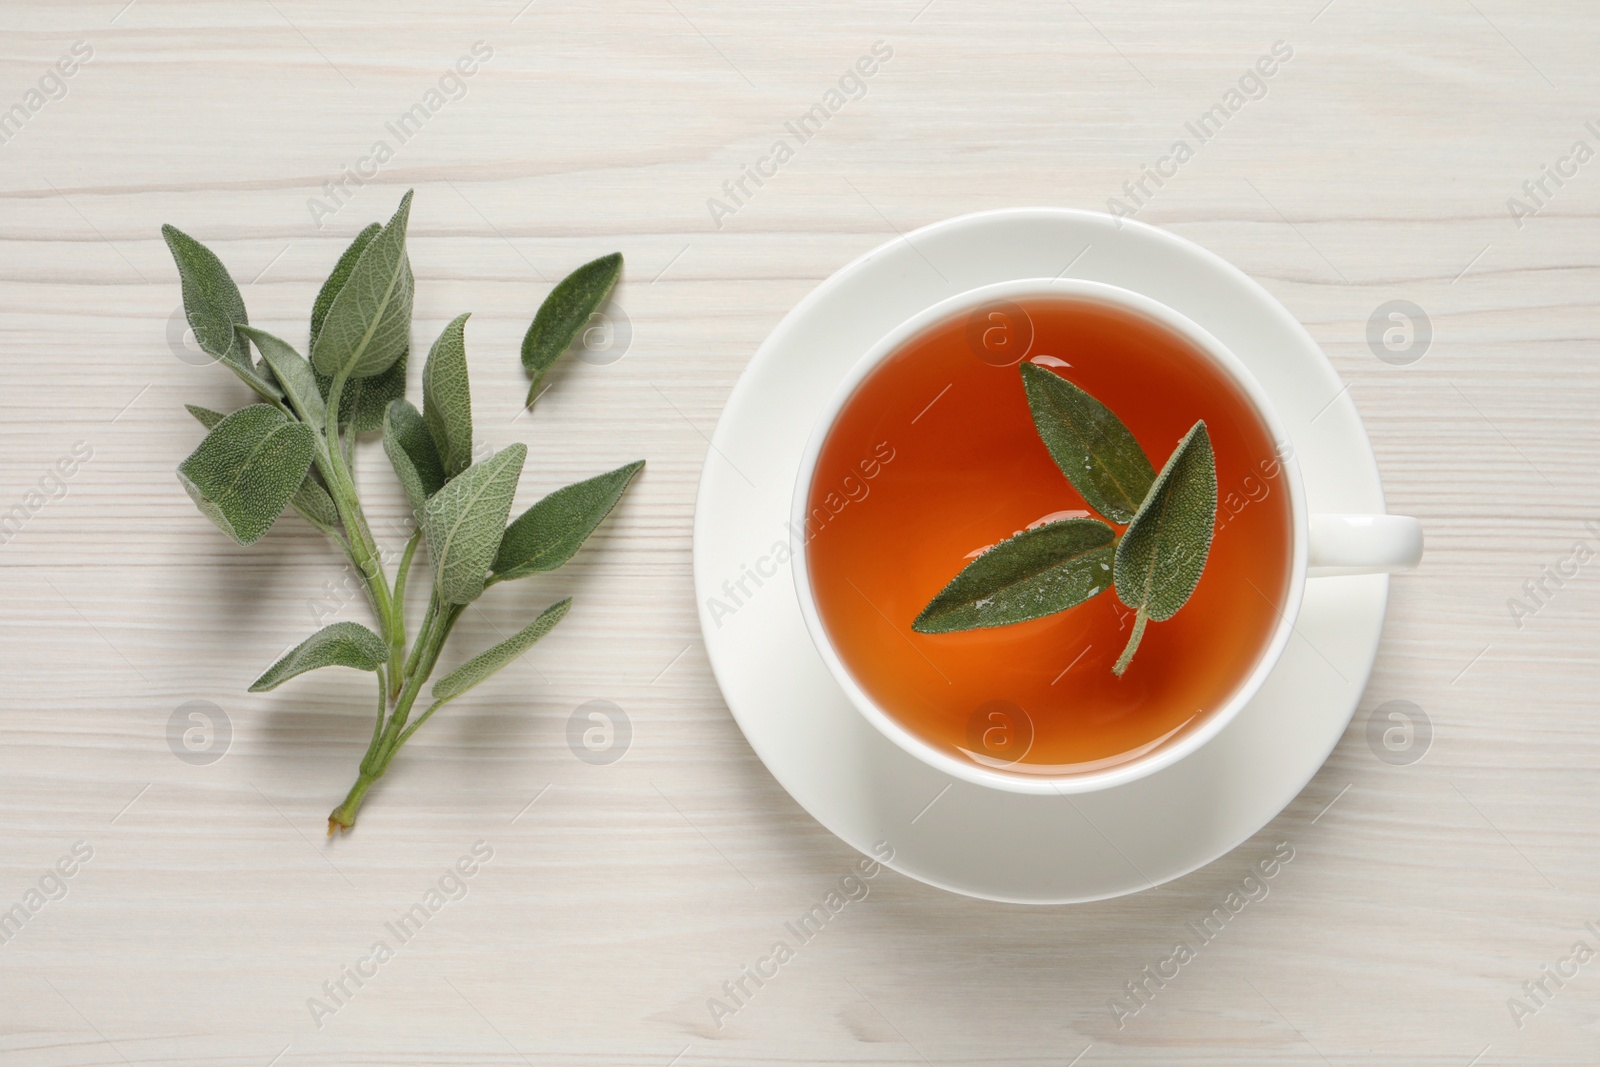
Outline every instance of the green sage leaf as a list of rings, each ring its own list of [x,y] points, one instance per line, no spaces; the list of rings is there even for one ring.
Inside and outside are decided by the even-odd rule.
[[[431,434],[447,478],[453,478],[472,464],[472,425],[470,392],[464,340],[464,325],[470,315],[463,314],[448,324],[432,347],[423,371],[424,419]]]
[[[567,562],[615,506],[631,481],[645,465],[642,459],[593,478],[558,489],[531,506],[507,528],[492,566],[496,580],[511,580],[535,573],[553,570]]]
[[[325,423],[326,404],[318,389],[312,367],[292,346],[271,334],[245,325],[236,328],[255,344],[291,406],[303,421],[320,433]]]
[[[1131,432],[1114,413],[1082,389],[1041,365],[1023,362],[1020,370],[1036,429],[1058,467],[1091,507],[1119,525],[1130,522],[1150,488],[1155,471]]]
[[[365,245],[321,323],[312,350],[312,363],[321,374],[361,379],[390,369],[409,346],[414,280],[406,250],[406,231],[412,194],[407,192],[389,223]]]
[[[333,624],[318,631],[284,656],[259,677],[248,689],[252,692],[270,691],[296,675],[327,666],[343,666],[365,671],[375,671],[388,660],[389,650],[383,639],[366,627],[354,622],[345,621]]]
[[[335,533],[341,520],[336,506],[312,467],[307,472],[301,484],[290,500],[290,506],[315,526],[327,533]],[[225,415],[196,405],[186,404],[186,409],[208,430],[220,423]]]
[[[1163,621],[1172,617],[1187,601],[1199,581],[1209,553],[1215,525],[1217,494],[1214,454],[1204,421],[1198,421],[1180,442],[1155,481],[1117,546],[1114,568],[1116,591],[1123,603],[1137,613],[1130,641],[1112,670],[1120,676],[1124,672],[1142,638],[1147,620]]]
[[[388,369],[372,376],[348,380],[340,395],[340,424],[358,433],[365,433],[381,429],[384,412],[390,402],[405,397],[409,351],[405,351]],[[325,399],[333,378],[318,375],[318,385]]]
[[[310,321],[310,350],[314,350],[318,336],[336,297],[344,287],[362,253],[370,242],[383,230],[381,223],[372,223],[362,230],[340,256],[334,268],[319,291],[313,305]]]
[[[268,400],[278,399],[280,394],[273,382],[256,370],[246,337],[234,328],[249,321],[239,289],[218,257],[202,243],[170,225],[164,225],[161,232],[179,271],[186,318],[200,348],[227,366],[259,395]]]
[[[339,423],[359,433],[375,431],[381,428],[385,411],[389,403],[405,395],[407,352],[403,352],[390,368],[371,377],[348,379],[341,393]],[[343,253],[319,293],[313,307],[311,318],[311,351],[315,350],[316,340],[335,299],[343,288],[365,248],[384,228],[375,222],[361,231]],[[317,383],[321,395],[326,400],[333,380],[332,376],[316,373]]]
[[[471,689],[518,658],[530,647],[549,632],[565,615],[570,608],[573,599],[567,598],[548,607],[528,626],[510,638],[479,654],[435,682],[432,688],[432,696],[439,701],[452,699]]]
[[[225,415],[216,411],[192,404],[185,404],[185,408],[194,417],[209,431],[222,421]]]
[[[200,510],[226,534],[241,545],[252,544],[267,532],[304,480],[316,449],[313,431],[303,423],[292,420],[278,408],[265,404],[255,404],[235,412],[219,421],[196,450],[178,468],[179,479]]]
[[[440,490],[446,482],[443,468],[433,441],[422,416],[410,402],[400,398],[389,405],[383,426],[383,445],[415,515],[420,516],[427,499]]]
[[[518,443],[467,469],[432,496],[423,507],[421,523],[433,563],[436,587],[441,600],[449,604],[467,604],[478,597],[486,584],[489,568],[497,553],[526,453],[526,446]]]
[[[994,546],[972,561],[924,608],[911,625],[920,633],[936,634],[1007,625],[1048,616],[1083,603],[1111,586],[1115,541],[1114,531],[1104,523],[1092,518],[1070,518],[1024,531]]]
[[[336,532],[341,519],[336,506],[328,492],[312,473],[308,473],[291,498],[290,504],[299,514],[324,532],[331,534]]]
[[[535,400],[543,376],[569,346],[609,295],[620,275],[623,259],[621,253],[612,253],[592,261],[578,268],[557,284],[541,305],[524,337],[521,350],[522,363],[531,379],[527,402],[530,406]]]

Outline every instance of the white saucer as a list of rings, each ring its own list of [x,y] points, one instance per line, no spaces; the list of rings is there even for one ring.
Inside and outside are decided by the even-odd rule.
[[[1119,788],[1073,797],[1004,793],[961,782],[915,760],[866,723],[830,676],[805,629],[787,563],[777,564],[773,554],[791,540],[786,526],[801,454],[816,418],[848,370],[874,343],[907,318],[947,296],[996,281],[1064,275],[1106,282],[1144,293],[1182,312],[1228,345],[1266,388],[1293,440],[1312,512],[1381,513],[1385,502],[1368,439],[1336,373],[1303,327],[1258,284],[1216,256],[1163,230],[1092,213],[1058,209],[1019,209],[970,215],[932,225],[885,244],[838,271],[797,305],[762,344],[734,390],[716,430],[701,478],[693,530],[695,585],[709,658],[728,705],[757,755],[799,804],[844,841],[869,855],[881,841],[893,848],[892,868],[931,885],[979,898],[1022,903],[1076,903],[1132,893],[1183,875],[1226,854],[1269,822],[1310,780],[1345,731],[1375,660],[1388,590],[1386,575],[1310,579],[1295,636],[1258,695],[1217,738],[1179,763]]]

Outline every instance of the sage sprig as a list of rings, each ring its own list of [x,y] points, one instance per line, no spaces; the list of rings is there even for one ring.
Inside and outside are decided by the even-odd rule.
[[[349,620],[320,629],[272,665],[249,688],[260,693],[322,666],[343,666],[373,673],[379,690],[377,717],[355,783],[328,818],[328,833],[352,827],[369,787],[383,776],[397,751],[436,710],[516,660],[568,613],[570,597],[548,607],[513,637],[481,652],[433,685],[433,703],[413,722],[410,715],[461,613],[490,585],[554,569],[567,561],[608,514],[644,464],[642,460],[553,492],[507,523],[527,450],[517,443],[473,464],[472,417],[465,342],[466,314],[452,321],[432,347],[423,370],[423,411],[404,399],[415,283],[405,243],[412,195],[407,191],[390,222],[362,230],[339,259],[313,304],[307,358],[282,339],[250,326],[241,293],[215,253],[171,225],[162,229],[179,271],[186,315],[201,346],[242,380],[259,400],[227,415],[189,404],[188,410],[209,432],[178,470],[180,482],[206,517],[238,544],[248,545],[263,537],[289,505],[337,544],[360,575],[378,623],[377,631]],[[572,341],[620,276],[622,256],[614,254],[581,267],[545,297],[523,346],[523,362],[537,382]],[[349,471],[356,436],[381,428],[384,448],[417,521],[391,582]],[[405,622],[406,587],[417,550],[425,542],[433,575],[426,612],[414,635]]]
[[[1135,613],[1132,634],[1112,670],[1119,678],[1127,670],[1150,621],[1169,620],[1187,602],[1198,583],[1209,554],[1216,518],[1217,486],[1213,451],[1204,420],[1195,422],[1157,475],[1131,431],[1111,410],[1081,388],[1043,366],[1023,362],[1020,373],[1037,433],[1057,466],[1086,502],[1109,522],[1127,527],[1119,534],[1105,522],[1091,518],[1056,521],[1025,530],[983,551],[937,594],[911,624],[916,632],[938,634],[1009,625],[1069,610],[1114,586],[1118,598]]]

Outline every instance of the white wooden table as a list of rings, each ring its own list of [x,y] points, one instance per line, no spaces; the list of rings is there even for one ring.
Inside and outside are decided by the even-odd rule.
[[[0,946],[0,1060],[9,1064],[1004,1064],[1589,1064],[1600,1060],[1600,964],[1572,947],[1600,950],[1600,662],[1594,653],[1600,565],[1574,563],[1534,601],[1523,591],[1597,528],[1600,162],[1574,158],[1600,149],[1595,17],[1586,4],[1435,0],[1403,11],[1369,0],[1210,4],[891,2],[815,5],[465,3],[342,4],[16,1],[0,12],[0,384],[0,515],[24,510],[0,546],[0,907],[27,913]],[[764,335],[818,280],[896,231],[977,209],[1042,203],[1103,209],[1143,177],[1138,216],[1205,244],[1256,277],[1306,323],[1345,378],[1371,434],[1394,510],[1422,517],[1430,540],[1423,569],[1396,582],[1377,672],[1344,742],[1306,791],[1253,840],[1205,870],[1133,898],[1057,910],[981,904],[886,873],[726,1019],[707,1007],[858,859],[796,806],[754,758],[720,699],[699,640],[690,574],[691,505],[708,437],[734,381]],[[548,578],[495,590],[462,624],[456,660],[560,594],[578,597],[572,615],[524,662],[439,716],[400,756],[347,838],[324,840],[323,817],[349,786],[369,725],[368,679],[335,670],[253,697],[248,682],[328,611],[365,620],[364,603],[328,600],[343,575],[333,550],[292,514],[252,550],[233,548],[191,506],[171,472],[200,436],[180,404],[238,405],[242,387],[183,348],[176,275],[157,231],[169,221],[213,245],[242,283],[254,322],[301,343],[315,290],[348,238],[413,186],[418,345],[464,309],[481,440],[531,445],[520,500],[644,455],[648,472],[574,565]],[[624,251],[630,340],[620,360],[565,361],[534,416],[521,416],[520,332],[555,277],[613,248]],[[1282,841],[1295,852],[1275,880],[1122,1026],[1109,1007]],[[568,717],[589,700],[613,701],[632,723],[625,758],[594,766],[568,748]],[[1432,737],[1385,761],[1368,741],[1367,716],[1394,699],[1420,707]],[[403,943],[388,928],[479,843],[493,855]],[[1421,307],[1432,338],[1378,359],[1368,321],[1393,299]],[[209,764],[176,757],[169,724],[191,700],[221,709]],[[803,144],[786,131],[880,43],[891,53]],[[405,512],[380,449],[365,443],[359,465],[382,537]],[[722,188],[764,157],[770,177],[734,202]],[[1258,82],[1245,76],[1280,40],[1293,55]],[[472,78],[445,77],[481,41]],[[323,184],[365,171],[335,199]]]

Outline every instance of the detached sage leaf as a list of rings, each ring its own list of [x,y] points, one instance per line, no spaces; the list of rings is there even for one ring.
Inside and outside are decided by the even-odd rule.
[[[181,482],[201,511],[238,544],[249,545],[264,535],[303,482],[316,449],[313,430],[269,405],[256,403],[223,418],[177,470]]]
[[[443,603],[464,605],[478,598],[486,583],[490,565],[496,556],[526,453],[526,446],[518,443],[467,469],[432,496],[422,510],[421,524],[433,562],[436,589]]]
[[[912,623],[914,631],[936,634],[1007,625],[1048,616],[1085,602],[1111,585],[1116,536],[1110,526],[1092,518],[1075,518],[1057,521],[1025,531],[995,545],[973,560],[934,598]]]
[[[311,366],[293,347],[271,334],[242,324],[238,330],[256,344],[266,365],[272,372],[290,405],[308,425],[320,432],[325,423],[326,405],[318,389]]]
[[[329,534],[335,533],[341,520],[336,506],[327,491],[318,479],[314,467],[308,470],[301,484],[290,500],[290,506],[315,526]],[[208,430],[213,428],[226,417],[220,413],[196,405],[186,404],[186,409]]]
[[[1149,489],[1155,472],[1141,447],[1118,417],[1088,393],[1045,367],[1024,361],[1020,370],[1036,429],[1058,467],[1091,507],[1119,525],[1131,521]]]
[[[1213,450],[1204,421],[1198,421],[1178,444],[1122,536],[1115,555],[1114,573],[1117,595],[1136,615],[1132,636],[1112,670],[1119,676],[1125,671],[1142,638],[1147,620],[1163,621],[1172,617],[1189,600],[1206,564],[1215,527],[1217,487]]]
[[[420,516],[427,499],[442,488],[446,480],[441,462],[422,415],[406,399],[392,401],[387,410],[383,426],[383,445],[415,515]]]
[[[432,696],[439,701],[452,699],[466,692],[518,658],[530,647],[549,632],[565,615],[570,608],[573,599],[567,598],[548,607],[528,626],[510,638],[474,657],[436,682],[432,688]]]
[[[424,419],[431,434],[447,478],[453,478],[472,463],[472,425],[470,392],[464,340],[464,325],[470,315],[463,314],[447,325],[432,347],[423,371]]]
[[[621,253],[612,253],[581,266],[556,285],[541,305],[523,340],[521,351],[522,364],[532,380],[526,404],[533,405],[543,376],[569,346],[609,295],[620,275],[623,259]]]
[[[296,675],[327,666],[343,666],[365,671],[375,671],[388,660],[389,650],[384,641],[370,629],[355,622],[345,621],[333,624],[317,632],[288,653],[259,677],[248,689],[252,692],[270,691]]]
[[[348,379],[341,393],[339,423],[358,432],[371,432],[381,427],[385,411],[389,403],[405,395],[407,354],[403,353],[389,369],[371,377]],[[311,351],[315,349],[316,340],[335,299],[344,287],[356,263],[367,246],[384,228],[375,222],[360,232],[344,252],[320,291],[311,314]],[[316,373],[317,384],[325,401],[333,380],[332,376]]]
[[[558,489],[536,503],[515,520],[506,530],[492,567],[497,580],[511,580],[535,573],[553,570],[567,562],[614,507],[631,481],[644,466],[644,461],[637,461],[602,475]]]
[[[321,323],[312,350],[312,363],[320,373],[335,377],[342,373],[351,378],[369,377],[389,369],[409,347],[414,281],[404,243],[412,194],[407,192],[389,223],[365,245]]]
[[[227,366],[264,399],[278,399],[279,393],[274,384],[255,369],[247,339],[235,329],[236,325],[248,323],[247,312],[239,290],[219,258],[205,245],[170,225],[164,225],[161,232],[179,271],[186,318],[200,348]]]

